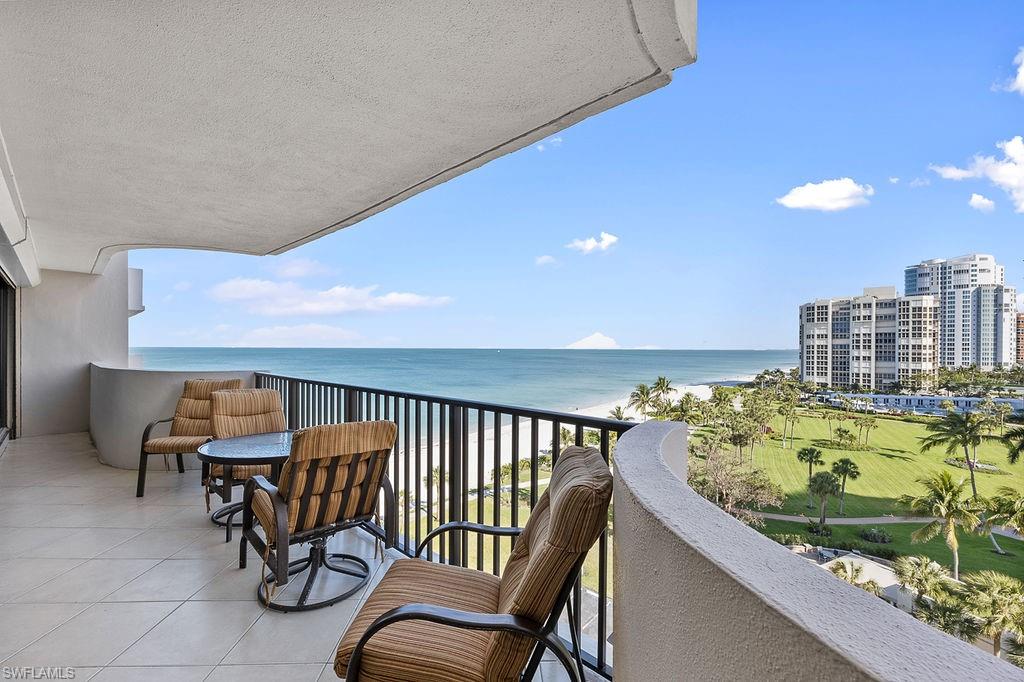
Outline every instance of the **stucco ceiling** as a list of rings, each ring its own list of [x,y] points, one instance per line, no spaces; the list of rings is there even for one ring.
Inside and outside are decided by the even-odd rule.
[[[358,221],[427,188],[537,140],[593,114],[668,83],[672,69],[693,61],[695,53],[695,0],[555,0],[551,2],[224,2],[33,2],[0,2],[0,196],[0,223],[19,260],[27,268],[25,252],[33,245],[39,267],[99,273],[112,253],[126,248],[160,246],[217,249],[256,254],[278,253]]]

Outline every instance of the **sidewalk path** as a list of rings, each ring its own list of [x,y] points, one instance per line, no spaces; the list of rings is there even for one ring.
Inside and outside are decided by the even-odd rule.
[[[826,518],[826,523],[830,525],[876,525],[900,523],[927,523],[937,519],[925,517],[907,516],[895,516],[891,515],[876,517],[838,517]],[[814,520],[812,516],[790,515],[772,513],[754,512],[759,516],[765,519],[784,521],[803,522]],[[1012,530],[1000,527],[992,529],[996,534],[1018,540],[1024,540],[1021,536]]]

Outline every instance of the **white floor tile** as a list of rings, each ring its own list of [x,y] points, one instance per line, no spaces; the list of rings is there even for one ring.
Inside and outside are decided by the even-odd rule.
[[[88,605],[80,604],[7,604],[0,607],[0,660],[5,659],[62,624],[85,609]]]
[[[216,667],[206,682],[277,682],[283,680],[298,682],[313,682],[317,680],[323,668],[323,664],[299,664],[295,665],[223,665]]]
[[[27,592],[21,594],[12,601],[27,603],[96,602],[126,584],[158,563],[156,560],[126,559],[94,559],[82,563],[42,585]]]
[[[23,593],[43,585],[50,580],[72,569],[81,564],[84,560],[60,559],[20,558],[0,561],[0,602],[9,601]]]
[[[201,682],[207,678],[213,670],[212,666],[169,667],[108,667],[101,670],[91,679],[95,682]]]
[[[195,559],[181,559],[163,561],[104,598],[104,602],[123,601],[179,601],[186,600],[216,576],[222,568],[222,562],[217,560]]]

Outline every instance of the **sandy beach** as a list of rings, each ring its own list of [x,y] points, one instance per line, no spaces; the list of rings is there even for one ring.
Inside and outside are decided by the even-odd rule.
[[[468,435],[466,476],[469,489],[477,488],[481,481],[486,485],[492,481],[494,467],[513,462],[513,426],[509,417],[504,418],[499,438],[495,439],[495,430],[491,416],[487,415],[482,441],[482,453],[483,467],[479,467],[481,456],[481,442],[479,430],[474,426]],[[618,400],[606,402],[565,412],[590,417],[607,418],[614,407],[622,406],[627,416],[638,422],[643,418],[633,409],[627,407],[629,397],[627,393]],[[678,400],[683,393],[690,393],[702,400],[710,399],[714,384],[732,385],[738,382],[749,381],[753,377],[737,377],[719,382],[683,386],[672,391],[672,400]],[[519,419],[518,461],[529,460],[532,439],[530,419]],[[429,474],[427,463],[427,445],[425,440],[421,446],[420,461],[421,465],[418,475],[410,471],[410,488],[415,489],[415,478],[419,479],[422,499],[425,499],[426,489],[424,480]],[[542,454],[550,453],[552,442],[552,422],[538,421],[537,440]],[[404,473],[400,455],[398,472],[394,472],[399,491],[403,487]],[[435,467],[439,461],[440,441],[435,438],[432,449],[433,453],[432,462]],[[410,447],[410,465],[415,466],[415,449]]]

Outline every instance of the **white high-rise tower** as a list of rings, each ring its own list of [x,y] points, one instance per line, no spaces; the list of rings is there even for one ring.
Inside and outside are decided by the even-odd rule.
[[[972,254],[955,258],[928,260],[905,268],[905,295],[932,295],[940,298],[939,325],[939,365],[946,367],[976,366],[985,370],[1010,367],[1015,364],[1017,352],[1016,327],[1017,297],[1016,289],[1005,285],[1004,267],[996,263],[994,256],[983,254]]]

